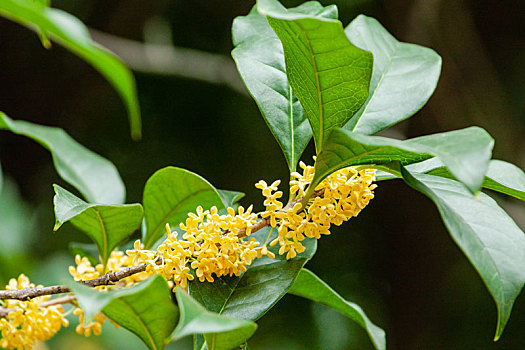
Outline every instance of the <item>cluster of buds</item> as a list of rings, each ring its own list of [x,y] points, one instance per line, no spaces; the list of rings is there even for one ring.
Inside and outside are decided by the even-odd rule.
[[[308,202],[307,206],[303,209],[299,201],[291,201],[285,208],[279,200],[283,193],[277,189],[281,181],[276,181],[268,186],[263,180],[256,184],[257,188],[261,189],[265,199],[264,203],[266,210],[260,215],[267,220],[271,227],[277,228],[278,237],[271,242],[269,246],[280,245],[279,255],[286,254],[287,259],[293,258],[299,253],[303,252],[305,248],[301,242],[307,237],[319,239],[323,235],[328,235],[332,224],[339,225],[353,217],[357,216],[374,196],[373,190],[378,186],[372,183],[375,179],[375,170],[371,169],[358,170],[354,167],[347,167],[333,173],[323,180],[315,189],[315,195]],[[314,168],[299,162],[303,173],[294,172],[290,175],[295,179],[290,181],[290,193],[292,198],[304,198],[307,189],[314,177]]]
[[[154,250],[146,250],[138,239],[131,250],[112,252],[105,269],[102,264],[93,266],[87,257],[75,256],[76,266],[70,266],[69,271],[76,281],[93,280],[109,271],[113,272],[146,263],[145,270],[123,278],[114,284],[94,287],[103,290],[127,287],[146,279],[153,274],[161,274],[174,290],[177,285],[186,288],[189,281],[194,280],[213,282],[215,278],[227,275],[238,276],[247,269],[254,259],[264,256],[275,258],[274,254],[250,236],[254,226],[262,227],[258,221],[259,215],[252,212],[252,206],[245,210],[241,205],[236,211],[228,207],[223,214],[216,207],[206,210],[199,206],[195,213],[189,213],[185,222],[180,224],[181,233],[173,232],[167,223],[167,238]],[[265,211],[259,214],[265,224],[277,229],[278,237],[270,242],[270,246],[280,245],[279,254],[291,259],[306,249],[302,243],[306,237],[319,239],[323,235],[328,235],[332,224],[339,225],[360,213],[373,197],[375,170],[348,167],[333,173],[316,186],[313,197],[309,198],[305,207],[301,204],[314,177],[314,168],[300,162],[302,173],[292,172],[290,184],[290,201],[285,207],[279,199],[284,195],[278,188],[280,181],[275,181],[270,185],[261,180],[255,186],[263,191]],[[10,349],[30,349],[35,340],[45,340],[54,335],[60,328],[68,324],[60,304],[42,308],[40,304],[51,297],[43,296],[26,301],[10,300],[0,302],[1,307],[15,310],[0,320],[1,339],[0,346]],[[83,310],[77,307],[72,314],[79,316],[80,322],[76,329],[77,333],[88,336],[92,334],[99,335],[107,317],[101,312],[87,324]],[[16,289],[34,287],[25,276],[21,275],[17,280],[12,279],[6,289]]]
[[[227,208],[227,213],[220,215],[216,206],[208,210],[198,207],[196,213],[190,213],[185,223],[180,223],[180,228],[183,232],[181,239],[178,238],[178,233],[167,226],[168,237],[160,244],[156,251],[144,250],[140,242],[136,241],[133,249],[126,252],[128,256],[133,256],[135,264],[144,262],[148,263],[147,272],[157,273],[163,276],[175,286],[186,287],[188,280],[194,280],[194,275],[190,272],[190,268],[194,270],[195,276],[201,281],[213,282],[215,277],[239,275],[246,270],[253,260],[271,252],[264,250],[254,238],[248,238],[257,219],[257,215],[252,212],[252,206],[245,210],[242,206],[238,206],[237,214],[233,208]]]
[[[69,271],[75,281],[82,281],[94,279],[102,276],[106,273],[102,264],[98,264],[93,266],[87,257],[82,257],[76,254],[75,259],[76,266],[70,266]],[[102,312],[97,313],[92,320],[85,320],[84,311],[80,308],[76,308],[73,312],[74,315],[79,317],[79,323],[75,329],[77,333],[85,336],[96,335],[100,335],[102,327],[107,318]],[[113,251],[110,256],[107,263],[107,270],[112,271],[119,271],[125,268],[133,266],[133,258],[128,256],[121,251]],[[127,277],[111,285],[101,285],[94,288],[106,291],[110,289],[127,287],[144,280],[151,276],[151,273],[144,272],[140,272]]]
[[[7,316],[0,319],[0,328],[1,332],[0,347],[7,349],[19,349],[26,350],[31,349],[36,341],[43,341],[48,339],[55,335],[62,327],[68,326],[68,321],[64,316],[62,305],[55,305],[45,306],[41,305],[52,297],[48,296],[40,296],[27,301],[15,300],[4,300],[0,301],[0,306],[13,311],[8,313]],[[14,290],[26,288],[36,288],[25,275],[21,274],[17,279],[11,279],[9,283],[6,287],[6,290]]]

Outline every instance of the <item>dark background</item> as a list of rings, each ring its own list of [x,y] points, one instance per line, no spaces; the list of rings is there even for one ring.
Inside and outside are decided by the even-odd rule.
[[[230,30],[233,17],[247,14],[255,1],[235,0],[53,1],[53,6],[74,14],[92,29],[115,35],[103,43],[117,52],[121,38],[199,50],[181,53],[165,65],[145,64],[131,49],[121,53],[135,71],[143,120],[143,141],[131,141],[125,110],[115,91],[93,68],[57,45],[46,51],[32,31],[0,18],[0,109],[13,118],[61,127],[82,144],[116,163],[126,185],[128,203],[141,201],[143,185],[156,170],[172,164],[199,173],[218,188],[244,191],[247,195],[241,203],[262,209],[262,198],[253,185],[259,180],[288,179],[285,160],[254,103],[243,90],[229,54],[232,48]],[[496,327],[496,307],[480,278],[443,228],[438,212],[429,200],[400,182],[379,183],[375,198],[364,212],[319,242],[318,254],[306,265],[346,298],[361,305],[373,321],[386,330],[388,349],[525,349],[525,298],[519,297],[507,328],[498,344],[491,341]],[[375,17],[398,39],[431,47],[443,57],[442,77],[435,93],[421,112],[387,132],[388,136],[406,138],[476,125],[483,127],[497,140],[493,156],[525,167],[525,98],[525,36],[525,1],[396,0],[390,1],[336,1],[345,27],[360,12]],[[0,245],[0,284],[23,272],[39,283],[50,283],[72,260],[67,251],[68,242],[88,240],[68,225],[53,235],[52,183],[66,184],[56,175],[49,153],[29,139],[0,132],[0,161],[7,180],[0,198]],[[286,296],[258,322],[259,328],[250,343],[252,349],[371,349],[366,333],[338,313],[293,296]],[[84,338],[74,334],[72,325],[42,348],[61,349],[144,348],[125,331],[108,326],[101,338]],[[504,208],[525,228],[525,210],[523,204],[496,196]],[[309,164],[314,148],[310,145],[303,158]],[[187,343],[172,344],[172,348],[187,349]],[[301,1],[283,1],[287,7],[298,5]],[[95,32],[93,37],[108,39]],[[335,1],[320,1],[327,6]],[[11,193],[16,186],[21,194]]]

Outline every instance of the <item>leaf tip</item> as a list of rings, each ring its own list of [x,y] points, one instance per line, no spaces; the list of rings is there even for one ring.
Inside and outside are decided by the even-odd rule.
[[[142,131],[139,129],[134,129],[136,130],[132,130],[131,135],[132,140],[135,141],[141,141],[142,139]]]
[[[54,233],[61,227],[62,223],[57,221],[54,226],[53,229],[53,233]]]

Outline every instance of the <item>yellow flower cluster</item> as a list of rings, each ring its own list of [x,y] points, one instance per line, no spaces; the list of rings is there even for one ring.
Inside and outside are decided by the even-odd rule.
[[[272,259],[276,256],[253,238],[245,238],[251,235],[253,226],[257,223],[258,215],[252,212],[251,206],[246,210],[240,205],[237,212],[232,208],[227,208],[226,213],[220,214],[216,207],[206,210],[199,206],[194,213],[189,213],[185,222],[180,224],[180,228],[183,232],[181,237],[166,224],[167,238],[158,246],[157,250],[146,250],[138,239],[134,244],[134,248],[125,252],[113,251],[108,262],[108,271],[118,271],[124,268],[147,263],[146,271],[133,275],[121,280],[112,286],[101,286],[96,288],[105,290],[116,287],[125,287],[145,279],[155,273],[167,279],[171,287],[181,286],[186,289],[188,281],[194,280],[214,282],[214,277],[240,275],[254,259],[266,255]],[[319,239],[323,235],[328,235],[332,224],[339,225],[357,215],[369,202],[373,197],[375,174],[373,169],[358,169],[354,167],[348,167],[333,173],[316,186],[314,195],[303,210],[301,203],[314,176],[314,168],[301,162],[302,174],[295,172],[291,173],[290,190],[291,201],[285,206],[279,199],[284,195],[278,188],[280,181],[276,181],[269,185],[261,180],[256,184],[265,198],[264,205],[266,210],[260,214],[272,228],[277,228],[278,235],[269,246],[280,245],[279,254],[291,259],[306,249],[302,243],[306,237]],[[88,258],[75,257],[76,267],[70,266],[70,272],[76,280],[84,280],[96,278],[104,274],[103,265],[92,266]],[[81,323],[76,329],[78,333],[89,335],[93,333],[98,335],[106,318],[103,314],[97,315],[95,320],[88,324],[84,324],[84,312],[78,308],[73,314],[79,315]]]
[[[333,173],[323,180],[314,190],[320,194],[309,200],[306,210],[301,211],[301,205],[298,200],[284,207],[278,199],[282,196],[282,192],[278,190],[279,180],[268,186],[263,180],[256,184],[266,199],[264,203],[267,210],[260,214],[264,218],[268,218],[271,227],[278,228],[278,237],[271,242],[270,247],[279,243],[280,247],[279,254],[287,253],[286,258],[291,259],[306,249],[301,242],[307,237],[319,239],[322,234],[326,235],[330,234],[329,228],[332,224],[339,225],[357,215],[369,202],[374,197],[373,190],[378,186],[372,183],[375,179],[375,170],[371,169],[358,170],[354,167],[348,167]],[[303,174],[294,171],[291,175],[294,179],[290,180],[290,192],[292,198],[303,198],[306,194],[306,189],[313,179],[315,169],[300,162],[300,166],[303,170]]]
[[[76,308],[73,313],[75,316],[79,316],[79,323],[75,329],[76,333],[89,337],[92,333],[97,336],[101,334],[103,324],[107,318],[102,312],[98,312],[95,316],[93,321],[86,323],[84,311],[80,308]],[[118,325],[114,323],[115,327],[118,327]]]
[[[156,252],[143,250],[139,241],[135,242],[134,250],[128,250],[127,255],[135,257],[134,263],[149,263],[147,271],[152,271],[163,276],[177,286],[187,287],[187,280],[193,280],[194,276],[190,272],[190,266],[194,271],[195,275],[201,282],[205,281],[214,282],[214,276],[234,275],[239,276],[255,258],[271,253],[262,247],[253,239],[239,238],[242,229],[246,237],[250,235],[252,227],[257,221],[257,215],[253,213],[251,206],[246,210],[240,205],[237,214],[233,208],[227,208],[227,214],[220,214],[215,206],[205,211],[199,206],[195,213],[190,213],[185,223],[181,223],[180,227],[184,232],[180,240],[177,236],[177,232],[172,232],[167,224],[168,238],[160,244]]]
[[[93,279],[101,276],[108,272],[116,272],[128,267],[135,266],[134,263],[133,257],[127,255],[121,251],[113,251],[111,254],[107,264],[107,271],[104,271],[103,264],[99,264],[93,266],[87,257],[81,257],[80,255],[76,255],[75,260],[76,266],[69,266],[69,273],[73,276],[75,281],[83,281]],[[98,289],[105,290],[113,288],[118,288],[130,286],[137,282],[147,279],[152,274],[147,272],[142,272],[130,276],[120,280],[114,284],[109,286],[105,285],[94,287]]]
[[[40,308],[40,304],[50,299],[50,296],[40,296],[27,301],[11,300],[0,301],[0,306],[6,308],[15,310],[4,317],[0,319],[0,329],[1,333],[0,346],[7,349],[18,349],[24,350],[31,349],[35,342],[47,340],[56,334],[62,326],[68,326],[68,320],[64,318],[63,310],[60,305],[54,305]],[[9,283],[6,287],[7,290],[12,290],[35,287],[23,273],[16,279],[11,279]]]
[[[76,281],[81,281],[93,279],[101,276],[105,274],[104,269],[102,264],[98,264],[93,266],[87,257],[82,257],[76,254],[75,259],[76,267],[70,265],[69,271]],[[74,310],[73,314],[79,317],[79,324],[75,329],[78,334],[89,336],[92,334],[97,335],[101,335],[101,329],[107,318],[101,311],[90,322],[86,322],[83,309],[78,308]],[[121,251],[113,251],[108,259],[107,268],[109,272],[119,271],[127,267],[134,266],[133,261],[133,257],[128,256]],[[113,288],[120,288],[129,286],[146,279],[152,274],[148,272],[141,272],[120,280],[114,284],[109,286],[105,285],[95,287],[95,288],[106,291]]]

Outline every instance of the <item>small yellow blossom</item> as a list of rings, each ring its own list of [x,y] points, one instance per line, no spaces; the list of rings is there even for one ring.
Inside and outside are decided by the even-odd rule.
[[[261,214],[262,217],[269,217],[271,227],[277,228],[278,237],[269,243],[271,247],[279,243],[279,255],[286,255],[287,260],[293,258],[299,253],[303,252],[306,248],[301,243],[306,237],[319,239],[323,235],[328,235],[332,224],[339,225],[353,217],[358,215],[374,196],[373,191],[377,186],[371,183],[375,180],[375,170],[371,169],[358,170],[354,167],[347,167],[333,173],[323,180],[314,190],[321,191],[322,195],[310,199],[304,211],[299,212],[302,208],[299,202],[306,194],[307,189],[314,177],[314,167],[299,163],[302,173],[295,172],[291,173],[290,189],[291,199],[299,198],[292,207],[283,209],[281,204],[276,204],[276,197],[273,192],[280,193],[277,187],[280,183],[274,182],[270,187],[263,181],[257,182],[256,187],[262,190],[265,201],[266,211]]]
[[[92,333],[97,336],[101,334],[103,324],[107,318],[102,312],[97,313],[92,321],[88,323],[85,322],[85,314],[83,310],[79,308],[76,308],[73,313],[75,316],[79,316],[79,323],[75,329],[76,333],[89,337]]]
[[[46,307],[40,307],[39,305],[52,297],[48,296],[40,296],[27,301],[13,300],[4,300],[0,301],[0,306],[6,308],[15,310],[4,317],[0,319],[0,331],[1,333],[0,346],[7,349],[19,349],[26,350],[31,349],[35,342],[47,340],[56,334],[62,326],[68,326],[68,321],[64,317],[63,310],[61,305],[54,305]],[[11,279],[6,287],[7,290],[12,290],[35,287],[23,273],[16,279]]]

